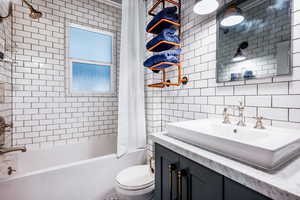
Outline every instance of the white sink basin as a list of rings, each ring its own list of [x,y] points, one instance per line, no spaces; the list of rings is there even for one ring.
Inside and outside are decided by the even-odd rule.
[[[234,125],[222,124],[221,120],[203,119],[205,120],[197,120],[173,123],[167,124],[167,135],[171,136],[189,143],[221,154],[266,170],[273,170],[282,165],[300,153],[300,130],[270,127],[263,130],[251,128],[254,126],[241,127]]]

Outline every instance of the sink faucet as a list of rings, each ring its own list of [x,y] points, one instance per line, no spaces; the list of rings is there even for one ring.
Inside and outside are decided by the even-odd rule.
[[[7,148],[3,147],[0,147],[0,155],[2,155],[10,152],[14,152],[18,151],[25,152],[27,151],[26,147],[11,147]]]
[[[224,108],[223,114],[224,118],[223,122],[221,123],[226,124],[231,124],[229,117],[228,108]]]
[[[239,113],[239,120],[237,124],[239,126],[246,126],[244,114],[245,107],[241,101],[240,100],[240,104],[241,105],[237,106]]]
[[[256,120],[257,118],[256,124],[254,128],[259,129],[265,129],[265,125],[264,127],[262,120],[263,120],[263,117],[257,117]]]

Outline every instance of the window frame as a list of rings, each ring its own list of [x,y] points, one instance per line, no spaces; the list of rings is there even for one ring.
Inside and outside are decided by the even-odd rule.
[[[67,26],[66,35],[66,54],[67,76],[67,86],[68,94],[72,95],[87,96],[110,96],[115,94],[115,64],[116,66],[115,59],[114,50],[115,46],[115,34],[114,32],[88,26],[68,22],[66,28]],[[100,62],[91,60],[87,60],[75,58],[70,57],[70,33],[70,29],[72,28],[76,28],[84,30],[101,34],[108,35],[112,37],[112,58],[111,63]],[[110,66],[110,91],[105,92],[97,91],[79,91],[73,90],[72,83],[73,85],[73,75],[72,77],[73,69],[73,65],[72,67],[73,62],[77,62],[82,63],[98,65],[103,66]]]

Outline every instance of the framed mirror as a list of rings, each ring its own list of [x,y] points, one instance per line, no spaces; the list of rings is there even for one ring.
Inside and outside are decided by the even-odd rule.
[[[284,75],[289,75],[291,71],[291,4],[290,0],[235,0],[225,5],[217,12],[217,82],[237,81],[262,78]]]

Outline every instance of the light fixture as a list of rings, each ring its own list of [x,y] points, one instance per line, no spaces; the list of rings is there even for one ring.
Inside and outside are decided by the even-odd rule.
[[[199,15],[206,15],[212,13],[217,10],[219,6],[219,2],[216,0],[196,0],[196,3],[193,8],[193,12]]]
[[[243,52],[243,51],[239,49],[236,53],[232,59],[233,62],[237,62],[242,61],[246,59],[246,57]]]
[[[247,41],[245,41],[241,43],[238,48],[237,51],[232,59],[233,62],[237,62],[245,60],[247,57],[246,52],[245,54],[245,49],[248,48],[249,45]]]
[[[243,22],[245,18],[242,14],[242,13],[241,9],[235,6],[230,6],[232,7],[227,8],[222,18],[221,23],[220,21],[221,26],[228,27],[234,26]]]

